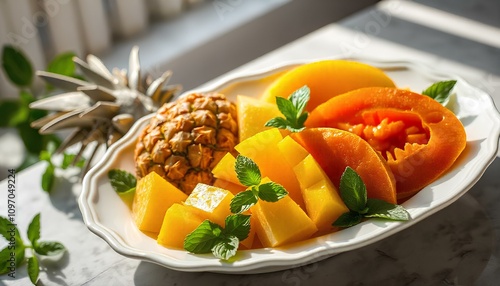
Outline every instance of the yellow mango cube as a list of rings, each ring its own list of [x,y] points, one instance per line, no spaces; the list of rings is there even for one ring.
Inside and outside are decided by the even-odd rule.
[[[294,167],[310,153],[304,148],[290,136],[286,136],[277,144],[278,148],[281,152],[290,166]]]
[[[228,190],[229,191],[234,195],[246,190],[248,188],[239,184],[232,183],[232,182],[221,179],[216,179],[213,184],[214,187],[217,187]]]
[[[276,104],[263,101],[250,97],[242,95],[237,95],[237,103],[239,134],[239,138],[240,142],[262,131],[269,129],[269,127],[265,127],[265,123],[269,120],[275,117],[281,117],[282,115]]]
[[[254,161],[259,167],[262,177],[267,177],[276,183],[281,184],[288,191],[289,195],[301,208],[305,209],[305,207],[300,188],[296,175],[293,170],[293,167],[286,163],[287,162],[285,157],[278,148],[278,143],[284,138],[277,128],[273,128],[268,130],[258,133],[236,145],[235,148],[241,155],[248,157]]]
[[[305,159],[295,166],[294,170],[297,175],[302,174],[302,176],[298,176],[302,191],[307,213],[320,232],[324,232],[332,229],[331,224],[344,213],[349,211],[340,196],[336,188],[313,157],[309,154]]]
[[[234,196],[232,193],[227,190],[220,188],[201,183],[199,183],[185,201],[185,205],[195,207],[197,215],[204,219],[208,219],[215,223],[219,224],[220,226],[224,227],[226,217],[231,214],[230,207],[230,202]]]
[[[300,207],[288,196],[285,197],[276,202],[267,202],[261,200],[251,208],[252,214],[256,216],[257,224],[256,232],[260,241],[264,247],[274,247],[303,240],[309,238],[318,230],[314,223]]]
[[[141,231],[157,233],[159,232],[166,212],[169,207],[175,203],[184,201],[188,196],[155,172],[151,172],[137,182],[136,191],[132,205],[132,215],[137,226]]]
[[[228,152],[222,158],[212,170],[212,174],[213,174],[215,178],[220,179],[236,184],[241,185],[237,177],[235,169],[235,165],[236,159],[232,154]]]
[[[166,212],[157,241],[160,245],[171,248],[184,249],[184,240],[186,236],[197,228],[204,220],[198,216],[192,208],[175,202]]]

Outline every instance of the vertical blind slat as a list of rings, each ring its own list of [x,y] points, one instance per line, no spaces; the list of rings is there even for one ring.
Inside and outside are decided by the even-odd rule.
[[[84,53],[84,43],[82,37],[82,29],[78,21],[78,17],[76,9],[75,1],[71,0],[57,2],[57,1],[44,0],[43,3],[43,7],[48,16],[48,26],[50,30],[50,36],[53,46],[53,54],[48,55],[52,57],[61,53],[71,51],[81,57]]]
[[[147,10],[144,1],[140,0],[111,0],[114,11],[113,20],[115,24],[113,27],[115,34],[120,37],[129,37],[137,34],[143,31],[147,28],[148,23]]]
[[[33,2],[29,0],[17,0],[15,1],[3,1],[2,15],[7,24],[7,42],[15,46],[19,47],[30,60],[34,69],[45,69],[46,65],[46,61],[39,35],[37,26],[38,24],[36,11],[32,5]],[[40,88],[42,84],[41,80],[35,78],[34,85],[35,88]]]
[[[107,17],[102,0],[77,0],[78,14],[80,15],[79,20],[82,28],[82,32],[84,40],[84,44],[86,53],[97,54],[104,52],[111,46],[111,32],[108,24]]]

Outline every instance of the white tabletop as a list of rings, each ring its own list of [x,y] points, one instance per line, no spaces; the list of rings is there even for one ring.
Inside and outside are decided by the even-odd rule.
[[[500,278],[500,250],[497,244],[500,240],[500,177],[500,160],[496,159],[484,176],[470,192],[449,207],[407,230],[398,237],[385,239],[379,243],[300,268],[259,275],[228,275],[212,273],[187,273],[170,270],[157,265],[123,257],[115,252],[100,238],[89,231],[83,222],[77,203],[81,186],[74,172],[60,173],[51,196],[42,191],[40,181],[46,164],[39,163],[16,175],[16,221],[21,232],[25,233],[28,223],[36,213],[41,213],[41,239],[61,241],[67,248],[67,254],[58,262],[43,261],[39,285],[281,285],[331,285],[332,281],[337,281],[338,285],[362,285],[357,283],[383,282],[387,285],[424,285],[419,283],[449,285],[491,285]],[[460,75],[473,84],[489,93],[500,107],[500,77],[488,71],[382,39],[375,35],[352,29],[333,23],[238,68],[231,72],[242,72],[270,66],[292,59],[311,59],[327,57],[365,57],[390,60],[398,59],[418,61],[434,66],[441,71],[448,71]],[[29,285],[25,266],[16,271],[16,279],[1,276],[0,285]],[[7,183],[5,179],[0,184],[0,209],[5,212],[7,200]],[[372,269],[363,268],[356,272],[350,272],[356,265],[366,267],[359,261],[375,261],[377,266]],[[414,7],[392,6],[385,2],[379,7],[400,12]],[[491,60],[499,60],[497,52],[500,47],[495,46]],[[442,261],[441,252],[452,257],[453,261]],[[450,222],[450,218],[465,220],[463,225]],[[382,29],[385,24],[373,18],[374,23]],[[411,241],[412,245],[398,243],[397,239]],[[423,236],[434,232],[440,235],[434,238]]]

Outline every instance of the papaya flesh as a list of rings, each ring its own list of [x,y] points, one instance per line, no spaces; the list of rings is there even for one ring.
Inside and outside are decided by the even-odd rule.
[[[466,134],[463,125],[453,113],[432,98],[407,90],[392,88],[371,87],[355,90],[335,97],[322,104],[312,111],[306,123],[306,127],[331,127],[347,130],[363,138],[385,158],[396,180],[397,193],[398,199],[403,199],[413,195],[439,177],[450,168],[466,146]]]
[[[384,200],[391,203],[396,203],[396,187],[394,177],[386,161],[365,141],[360,137],[350,132],[333,128],[307,128],[300,132],[289,135],[303,146],[314,158],[324,171],[337,189],[339,188],[340,180],[342,174],[348,166],[354,169],[360,176],[366,186],[368,197]]]

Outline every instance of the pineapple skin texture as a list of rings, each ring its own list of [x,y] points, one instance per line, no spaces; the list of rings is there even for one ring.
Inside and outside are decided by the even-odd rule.
[[[156,113],[149,123],[141,132],[137,140],[134,156],[137,177],[141,178],[154,171],[185,193],[190,194],[194,187],[199,183],[212,185],[215,180],[211,171],[225,154],[229,152],[234,152],[234,148],[238,141],[238,128],[236,106],[221,93],[193,93],[182,96],[175,101],[164,104]]]

